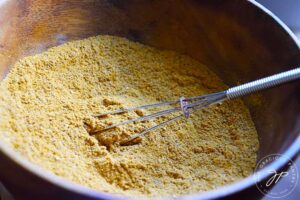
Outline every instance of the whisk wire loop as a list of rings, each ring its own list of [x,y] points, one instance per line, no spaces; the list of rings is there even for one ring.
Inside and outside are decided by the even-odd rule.
[[[163,102],[155,103],[136,107],[132,108],[126,108],[102,114],[93,115],[96,117],[103,117],[108,115],[121,114],[127,112],[154,107],[158,107],[166,105],[179,104],[178,106],[173,106],[173,108],[167,109],[151,114],[132,119],[126,120],[122,122],[107,127],[101,130],[95,131],[94,134],[97,134],[112,128],[130,123],[137,121],[143,121],[181,111],[179,115],[147,129],[131,137],[125,141],[121,141],[120,144],[125,145],[131,141],[153,130],[185,116],[186,118],[190,118],[190,114],[198,110],[217,103],[227,99],[233,99],[239,97],[269,88],[289,82],[300,78],[300,67],[264,78],[237,86],[221,92],[198,96],[186,98],[182,97],[175,101]]]
[[[207,106],[212,103],[226,97],[226,92],[217,93],[206,95],[192,97],[188,98],[182,97],[177,100],[173,101],[156,103],[136,107],[132,108],[126,108],[106,113],[94,115],[96,117],[101,117],[109,115],[120,114],[132,111],[154,107],[158,107],[166,105],[178,104],[180,105],[169,109],[162,110],[151,114],[135,118],[127,120],[111,125],[100,130],[97,130],[90,134],[94,135],[112,129],[119,126],[131,123],[138,121],[144,121],[159,117],[168,115],[175,112],[180,112],[182,113],[174,117],[147,129],[144,130],[139,133],[134,135],[127,140],[119,142],[121,145],[125,145],[131,141],[146,134],[153,130],[179,119],[183,117],[189,118],[191,113],[197,110],[192,108],[197,107],[203,107]]]

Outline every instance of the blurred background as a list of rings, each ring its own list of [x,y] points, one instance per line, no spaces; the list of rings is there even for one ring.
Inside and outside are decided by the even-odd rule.
[[[260,3],[270,10],[281,19],[284,23],[288,25],[292,30],[297,32],[297,36],[300,37],[300,0],[255,0]]]

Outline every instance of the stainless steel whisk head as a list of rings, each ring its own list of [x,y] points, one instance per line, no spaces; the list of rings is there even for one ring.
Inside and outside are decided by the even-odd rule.
[[[127,108],[114,111],[102,114],[93,115],[96,117],[102,117],[110,115],[120,114],[128,112],[142,109],[146,109],[156,107],[162,107],[166,105],[172,105],[172,108],[166,109],[147,115],[139,117],[132,119],[126,120],[122,122],[108,126],[100,130],[97,130],[92,133],[92,135],[98,134],[118,126],[124,125],[138,121],[145,121],[150,119],[168,115],[175,112],[179,112],[178,115],[161,123],[147,129],[146,129],[139,133],[134,135],[128,139],[120,142],[121,145],[125,145],[137,138],[138,138],[153,130],[163,126],[171,122],[179,119],[183,117],[189,118],[190,114],[194,112],[198,109],[204,108],[208,106],[219,102],[225,100],[232,99],[244,96],[262,90],[280,85],[284,83],[292,81],[300,78],[300,68],[296,68],[291,70],[260,79],[231,88],[227,90],[221,92],[205,95],[186,98],[182,97],[177,100],[173,101],[166,102],[162,102],[140,106],[132,108]]]
[[[92,135],[100,133],[119,126],[124,125],[138,121],[144,121],[159,117],[168,115],[175,112],[179,113],[178,115],[161,123],[149,128],[144,130],[139,133],[134,135],[128,139],[120,142],[121,145],[125,145],[137,138],[142,136],[148,133],[153,130],[163,126],[171,122],[179,119],[183,117],[189,118],[191,113],[197,109],[205,107],[218,102],[226,98],[226,92],[221,92],[219,93],[215,93],[206,95],[198,96],[187,98],[182,97],[175,101],[163,102],[145,105],[132,108],[127,108],[114,111],[102,114],[93,115],[96,117],[102,117],[110,115],[121,114],[142,109],[146,109],[156,107],[161,107],[167,105],[172,105],[172,108],[168,109],[164,109],[160,111],[154,113],[139,117],[123,121],[119,123],[108,126],[100,130],[97,130],[92,133]]]

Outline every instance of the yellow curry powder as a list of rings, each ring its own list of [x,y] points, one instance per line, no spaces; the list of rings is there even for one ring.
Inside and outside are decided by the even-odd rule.
[[[93,118],[94,114],[161,101],[175,100],[182,96],[189,97],[219,91],[226,88],[222,81],[204,65],[186,56],[170,51],[163,51],[118,37],[110,36],[98,36],[71,42],[50,49],[44,53],[24,58],[15,64],[6,79],[2,81],[0,102],[1,108],[0,140],[5,142],[30,161],[57,175],[79,184],[101,191],[135,197],[173,196],[206,191],[237,181],[251,174],[255,165],[258,142],[256,131],[248,111],[240,100],[224,102],[193,114],[189,120],[183,119],[151,132],[136,144],[125,146],[118,145],[121,141],[143,130],[167,119],[167,117],[123,126],[92,136],[91,131],[113,123],[152,113],[145,109],[123,115],[109,116],[103,119]]]

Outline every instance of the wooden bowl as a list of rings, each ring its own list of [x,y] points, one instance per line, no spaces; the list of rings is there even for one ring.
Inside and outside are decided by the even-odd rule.
[[[254,1],[226,0],[188,0],[184,1],[176,0],[88,0],[80,1],[54,0],[50,1],[38,0],[5,0],[0,2],[0,74],[3,79],[13,64],[20,58],[41,52],[50,47],[58,45],[71,40],[80,39],[100,34],[109,34],[121,36],[152,46],[163,49],[171,49],[188,55],[200,61],[208,66],[222,78],[230,86],[289,69],[300,64],[300,53],[299,46],[290,30],[271,13]],[[249,108],[257,129],[261,146],[257,157],[261,158],[272,153],[281,153],[290,158],[294,158],[299,151],[300,139],[299,134],[300,100],[299,83],[294,83],[262,93],[259,97],[246,97],[245,102]],[[0,142],[0,179],[17,198],[48,199],[115,199],[115,196],[92,190],[69,182],[53,175],[32,164]],[[207,193],[196,194],[180,198],[195,199],[209,198],[250,199],[260,194],[255,187],[255,178],[251,176],[239,182]],[[275,169],[282,168],[286,162],[276,161],[270,165]],[[263,180],[268,176],[267,167],[259,172]],[[260,99],[261,103],[257,104],[256,98]]]

